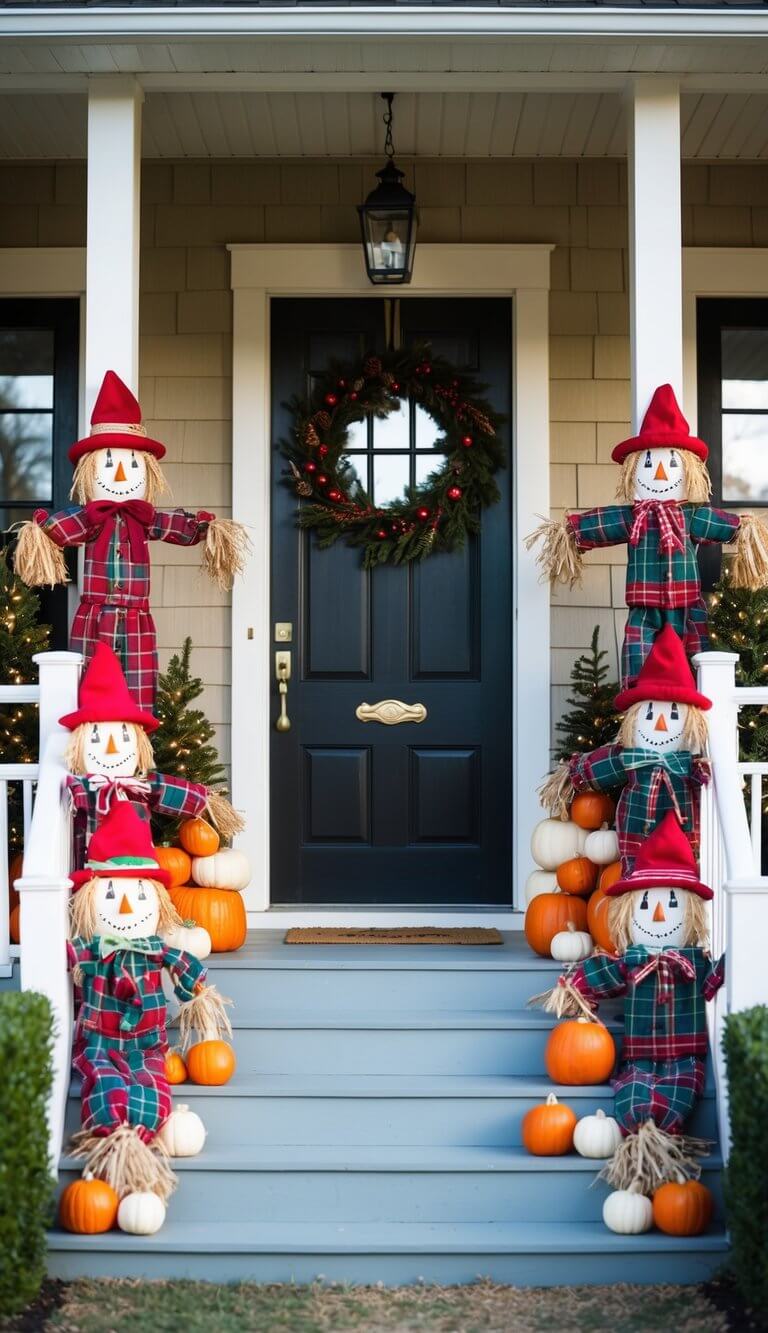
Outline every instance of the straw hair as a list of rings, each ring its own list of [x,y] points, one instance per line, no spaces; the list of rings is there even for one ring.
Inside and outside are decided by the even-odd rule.
[[[226,519],[213,519],[208,523],[203,550],[202,566],[210,578],[222,591],[230,590],[236,576],[243,573],[250,543],[245,527],[241,523]]]
[[[84,454],[77,462],[73,476],[70,498],[83,505],[94,499],[97,464],[96,451]],[[146,490],[143,498],[150,504],[155,504],[163,494],[169,493],[169,488],[159,463],[153,454],[141,449],[146,465]],[[98,448],[109,448],[109,438],[105,435],[103,444]],[[120,445],[114,447],[127,448],[130,446]]]
[[[730,564],[729,571],[730,582],[733,587],[744,588],[755,591],[768,585],[768,529],[762,521],[752,514],[739,515],[740,524],[735,540],[735,554]]]
[[[697,455],[688,450],[680,449],[679,454],[683,464],[685,485],[685,503],[702,504],[709,500],[712,488],[711,481],[706,465]],[[617,499],[625,503],[631,504],[636,501],[635,488],[636,470],[644,451],[628,454],[620,466],[620,475],[617,491]]]
[[[14,563],[15,573],[29,587],[48,586],[52,587],[69,582],[69,575],[67,571],[63,552],[41,527],[32,519],[19,526]]]
[[[703,710],[693,705],[686,705],[687,711],[682,734],[683,746],[686,751],[698,754],[705,752],[708,740],[708,728],[706,716]],[[647,701],[641,701],[630,706],[624,715],[617,736],[617,743],[624,748],[637,748],[634,737],[636,724],[641,711],[647,706]]]
[[[643,891],[639,890],[633,893],[628,893],[612,898],[608,906],[606,924],[611,937],[615,942],[617,953],[624,953],[631,945],[631,920]],[[684,894],[684,913],[685,935],[683,947],[707,947],[709,935],[709,913],[707,903],[693,892],[682,890]],[[678,885],[675,892],[681,892]]]
[[[582,557],[577,545],[575,533],[567,519],[558,520],[546,519],[531,533],[525,539],[525,546],[528,551],[541,542],[541,548],[536,558],[536,562],[540,569],[542,581],[559,582],[565,584],[571,588],[580,581],[582,573]]]
[[[231,804],[224,794],[209,788],[206,803],[206,813],[224,840],[228,842],[245,828],[245,822]]]
[[[555,770],[547,776],[538,788],[540,803],[544,809],[548,810],[553,818],[558,818],[564,821],[568,820],[570,807],[576,795],[576,790],[571,780],[569,765],[565,762],[561,762]]]
[[[72,1136],[70,1147],[73,1156],[85,1158],[84,1171],[110,1185],[121,1199],[129,1194],[137,1192],[153,1192],[166,1202],[176,1187],[177,1180],[169,1165],[167,1151],[159,1139],[155,1138],[151,1147],[140,1137],[139,1128],[120,1123],[107,1135],[94,1133],[89,1124]]]
[[[64,761],[68,771],[76,776],[85,776],[88,772],[85,759],[85,751],[87,740],[87,733],[92,723],[85,722],[78,725],[72,733],[65,752]],[[154,757],[151,743],[145,729],[137,723],[130,723],[135,728],[137,744],[137,773],[142,776],[154,768]]]
[[[72,895],[69,905],[71,936],[89,939],[99,933],[99,925],[96,912],[96,890],[98,879],[108,876],[95,876]],[[158,895],[159,905],[159,918],[156,933],[161,935],[182,925],[182,919],[173,904],[165,887],[137,868],[135,877],[153,883]]]
[[[663,1184],[673,1180],[698,1179],[701,1173],[700,1157],[709,1155],[710,1141],[663,1131],[650,1117],[640,1125],[639,1129],[626,1135],[597,1177],[606,1181],[616,1189],[623,1190],[633,1188],[647,1195]]]

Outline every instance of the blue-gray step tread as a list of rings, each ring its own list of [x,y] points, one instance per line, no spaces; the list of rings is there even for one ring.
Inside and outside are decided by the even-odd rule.
[[[245,945],[235,953],[214,953],[206,961],[206,966],[214,970],[222,968],[290,968],[300,970],[387,970],[430,969],[439,970],[528,970],[536,972],[559,972],[563,967],[551,959],[544,959],[533,953],[520,931],[505,933],[503,945],[473,946],[430,945],[426,946],[327,945],[285,945],[283,931],[251,931]]]
[[[320,1030],[480,1030],[550,1030],[558,1022],[553,1015],[536,1008],[521,1009],[448,1010],[441,1009],[417,1010],[357,1011],[263,1010],[256,1015],[243,1017],[233,1011],[232,1022],[234,1030],[271,1030],[275,1029]],[[621,1030],[622,1025],[615,1019],[604,1017],[605,1025],[613,1030]]]

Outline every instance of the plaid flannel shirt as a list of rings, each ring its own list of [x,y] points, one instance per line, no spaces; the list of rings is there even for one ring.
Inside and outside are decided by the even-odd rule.
[[[649,515],[647,526],[636,545],[629,542],[635,507],[629,504],[606,506],[567,516],[580,551],[626,543],[628,548],[626,603],[630,606],[677,608],[691,606],[701,598],[701,590],[695,547],[698,543],[732,542],[740,529],[739,515],[707,505],[686,504],[681,505],[686,537],[683,550],[660,551],[660,525],[655,515]]]
[[[102,783],[94,779],[95,775],[67,775],[65,786],[70,794],[76,832],[87,842],[115,799],[129,799],[140,817],[148,820],[152,811],[172,817],[196,817],[202,814],[207,803],[208,791],[204,785],[190,782],[180,778],[153,771],[143,777],[125,778],[125,790],[121,778]]]
[[[70,968],[78,965],[82,975],[82,1001],[77,1020],[76,1041],[81,1044],[105,1039],[111,1044],[166,1045],[166,1001],[162,986],[162,969],[168,969],[176,995],[182,1003],[193,999],[196,985],[205,978],[206,970],[198,959],[187,953],[168,947],[159,936],[150,936],[151,953],[128,950],[117,950],[103,958],[100,954],[100,935],[89,940],[79,936],[66,943]]]
[[[631,945],[622,956],[598,954],[582,962],[569,978],[572,985],[591,1003],[597,1005],[602,998],[625,995],[624,1030],[621,1057],[622,1063],[637,1061],[665,1062],[691,1056],[706,1057],[708,1041],[705,1002],[711,999],[724,981],[724,957],[715,964],[703,949],[696,947],[652,951],[641,945]]]

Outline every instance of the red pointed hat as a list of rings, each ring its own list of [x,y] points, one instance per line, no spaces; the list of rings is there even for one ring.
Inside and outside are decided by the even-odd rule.
[[[623,713],[636,703],[657,700],[690,705],[706,711],[712,707],[711,701],[696,689],[695,680],[682,641],[671,625],[667,623],[657,636],[634,684],[620,692],[614,699],[616,710]]]
[[[70,461],[75,463],[85,454],[111,446],[149,452],[159,460],[164,456],[166,450],[163,444],[149,437],[142,421],[141,408],[135,396],[114,371],[107,370],[92,411],[90,435],[77,441],[68,451]]]
[[[72,873],[71,877],[75,890],[93,878],[145,878],[158,881],[168,888],[170,873],[159,866],[152,841],[149,821],[141,817],[128,799],[120,799],[113,802],[108,813],[98,826],[89,843],[85,868]]]
[[[607,896],[615,897],[649,888],[671,888],[687,890],[706,900],[711,900],[714,896],[713,889],[701,882],[696,862],[691,845],[683,830],[675,813],[670,810],[642,844],[636,858],[632,872],[604,890]]]
[[[611,455],[614,462],[621,463],[629,454],[656,447],[666,447],[686,450],[695,454],[704,462],[708,457],[708,447],[701,439],[691,436],[688,423],[680,410],[671,384],[663,384],[656,389],[646,412],[638,435],[625,440],[616,445]]]
[[[114,721],[135,723],[148,732],[156,731],[159,721],[150,713],[141,709],[130,694],[121,665],[115,653],[107,643],[99,641],[80,682],[77,710],[60,718],[60,724],[72,731],[82,723]]]

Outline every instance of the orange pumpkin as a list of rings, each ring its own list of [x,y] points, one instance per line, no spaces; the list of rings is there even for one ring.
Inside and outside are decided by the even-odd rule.
[[[614,868],[610,865],[602,876],[598,887],[589,899],[587,906],[587,913],[588,929],[597,947],[609,953],[616,953],[615,943],[610,933],[608,922],[608,908],[612,899],[606,895],[603,883],[605,875]]]
[[[170,1050],[166,1053],[165,1062],[165,1075],[169,1084],[173,1085],[177,1085],[186,1081],[188,1074],[186,1065],[182,1057],[178,1051]]]
[[[598,888],[604,892],[621,878],[621,861],[617,860],[609,864],[603,868],[600,874],[598,882]]]
[[[202,1040],[190,1047],[186,1055],[187,1070],[192,1081],[197,1084],[209,1086],[219,1086],[227,1083],[234,1072],[236,1065],[234,1050],[227,1042],[216,1039]]]
[[[598,867],[586,857],[580,856],[563,862],[558,868],[556,874],[558,884],[563,893],[586,897],[594,890],[598,875]]]
[[[524,1116],[522,1124],[522,1141],[526,1151],[533,1155],[549,1156],[566,1154],[572,1149],[577,1117],[571,1108],[559,1102],[554,1093],[550,1093],[544,1104],[533,1107]]]
[[[608,824],[612,823],[615,808],[612,799],[603,793],[590,791],[577,794],[573,801],[570,810],[570,819],[583,829],[592,830],[600,829],[604,823]]]
[[[10,912],[9,923],[9,934],[11,943],[20,944],[20,904],[16,904]]]
[[[656,1226],[666,1234],[678,1236],[697,1236],[707,1229],[713,1213],[713,1197],[711,1191],[698,1180],[682,1180],[665,1183],[656,1190],[653,1196],[653,1219]]]
[[[247,933],[247,916],[242,896],[238,893],[216,888],[206,889],[188,884],[170,889],[170,897],[183,920],[193,920],[209,932],[213,952],[225,952],[238,950],[244,944]]]
[[[23,852],[17,852],[10,861],[8,874],[9,880],[9,907],[11,910],[19,905],[20,899],[18,891],[14,887],[14,880],[22,875],[23,867]]]
[[[554,1083],[573,1086],[598,1084],[606,1081],[613,1069],[616,1057],[615,1044],[611,1035],[601,1023],[581,1017],[559,1023],[552,1031],[548,1039],[545,1051],[545,1063],[548,1075]]]
[[[63,1191],[59,1203],[59,1216],[62,1227],[69,1231],[81,1234],[95,1234],[108,1231],[115,1225],[119,1204],[119,1198],[116,1192],[109,1184],[86,1173],[82,1179],[74,1181]]]
[[[207,821],[200,818],[193,818],[184,821],[181,825],[179,833],[179,839],[183,849],[193,856],[206,856],[214,854],[218,850],[220,843],[219,833]]]
[[[554,935],[566,929],[571,921],[577,931],[587,930],[587,909],[585,903],[573,895],[554,892],[538,894],[528,905],[525,916],[524,931],[529,946],[542,957],[551,958],[551,943]]]
[[[161,845],[154,848],[155,855],[159,865],[170,874],[170,887],[173,888],[187,883],[191,875],[191,855],[181,847]]]

